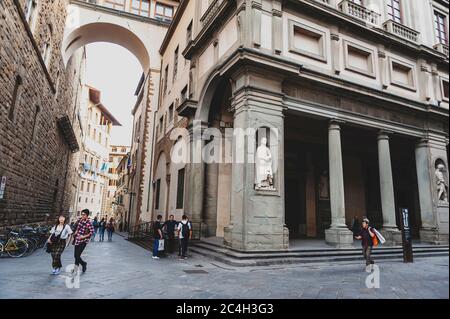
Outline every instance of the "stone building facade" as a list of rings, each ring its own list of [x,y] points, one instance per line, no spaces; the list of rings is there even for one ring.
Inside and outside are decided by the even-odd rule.
[[[211,1],[182,1],[161,49],[162,57],[161,92],[155,127],[157,144],[154,154],[156,191],[153,207],[154,216],[162,211],[188,214],[194,222],[202,223],[203,235],[223,237],[225,245],[240,250],[280,250],[288,248],[290,238],[323,238],[330,246],[345,247],[354,241],[349,228],[354,218],[368,217],[387,237],[390,244],[400,243],[400,208],[408,208],[414,237],[426,242],[448,244],[448,127],[449,111],[448,34],[448,0],[365,0],[361,1],[313,0],[215,0]],[[256,188],[254,156],[262,136],[257,134],[243,140],[225,134],[226,128],[259,129],[266,135],[274,169],[270,187]],[[215,139],[232,145],[233,157],[239,149],[245,153],[243,162],[229,161],[206,163],[194,159],[201,158],[203,149],[213,146]],[[172,164],[171,157],[181,140],[188,143],[187,163],[182,167]],[[179,211],[174,208],[181,186],[185,201]],[[222,136],[201,135],[212,128],[219,130]],[[184,170],[185,183],[175,181],[180,169]],[[186,134],[172,133],[180,126],[187,128]],[[168,202],[161,210],[161,202]]]
[[[81,104],[81,108],[80,117],[82,121],[83,133],[78,137],[81,141],[81,146],[76,195],[76,203],[72,218],[75,219],[80,216],[83,209],[89,209],[93,217],[103,217],[111,213],[108,209],[108,193],[110,185],[112,184],[109,171],[110,165],[110,152],[111,134],[114,127],[121,125],[117,119],[112,115],[101,101],[101,92],[95,88],[85,85],[83,97],[87,101]]]
[[[79,51],[65,66],[61,53],[61,45],[65,26],[67,1],[15,0],[0,1],[0,175],[5,183],[0,200],[0,226],[15,225],[53,220],[58,213],[68,214],[74,202],[75,167],[78,160],[76,153],[79,147],[75,131],[79,128],[76,120],[80,81],[83,71],[84,51]]]
[[[123,158],[126,157],[130,150],[129,146],[119,145],[110,145],[109,150],[108,175],[109,182],[106,188],[107,192],[106,194],[105,209],[102,211],[107,215],[111,217],[117,218],[116,210],[115,208],[117,204],[115,200],[115,194],[118,188],[119,178],[118,167]]]

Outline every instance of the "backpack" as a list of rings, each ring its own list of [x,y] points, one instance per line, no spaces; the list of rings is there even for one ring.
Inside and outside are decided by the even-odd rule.
[[[190,224],[189,222],[185,223],[187,224],[181,223],[182,228],[181,226],[181,233],[184,239],[185,238],[189,238]]]

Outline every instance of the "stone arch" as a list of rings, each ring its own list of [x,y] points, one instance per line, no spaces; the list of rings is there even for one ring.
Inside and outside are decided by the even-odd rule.
[[[154,216],[160,214],[164,216],[165,211],[166,207],[167,187],[167,179],[166,181],[167,173],[167,156],[164,151],[161,151],[156,158],[157,158],[155,169],[154,180],[154,201],[153,206]]]
[[[91,43],[100,42],[106,42],[116,44],[123,47],[132,53],[137,58],[141,65],[145,74],[150,70],[150,57],[146,47],[138,36],[128,29],[117,24],[101,22],[96,22],[83,25],[70,32],[64,39],[62,49],[63,60],[66,66],[70,58],[78,49]]]
[[[210,74],[201,91],[199,97],[200,95],[197,111],[195,115],[195,119],[206,123],[209,121],[211,104],[218,88],[225,80],[216,69],[210,73]]]
[[[221,151],[219,156],[220,162],[204,163],[204,181],[202,219],[205,225],[202,229],[204,236],[209,236],[224,237],[224,228],[229,225],[231,217],[231,178],[232,164],[226,152]],[[225,147],[225,129],[234,127],[234,119],[233,115],[229,110],[231,106],[229,99],[232,95],[232,89],[227,77],[220,76],[217,72],[212,72],[201,93],[198,108],[195,119],[207,123],[210,128],[219,129],[222,137],[220,146],[223,150],[227,151]],[[211,139],[207,144],[212,142],[215,143],[215,139]]]

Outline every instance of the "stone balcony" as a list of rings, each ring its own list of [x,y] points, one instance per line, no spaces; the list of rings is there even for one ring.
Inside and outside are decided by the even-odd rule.
[[[223,4],[227,2],[228,1],[222,0],[212,0],[208,8],[201,18],[201,22],[203,26],[205,26],[209,24],[218,13],[220,10]]]
[[[439,43],[434,46],[434,49],[441,53],[445,54],[445,55],[448,59],[449,55],[449,46],[445,44],[441,43]]]
[[[374,11],[368,9],[363,6],[359,5],[348,0],[344,0],[337,5],[340,11],[366,23],[377,26],[379,25],[380,18],[380,14]],[[329,1],[320,1],[326,3]]]
[[[418,43],[419,39],[419,32],[404,25],[396,22],[392,20],[387,20],[383,25],[383,29],[386,31],[399,37],[413,42]]]

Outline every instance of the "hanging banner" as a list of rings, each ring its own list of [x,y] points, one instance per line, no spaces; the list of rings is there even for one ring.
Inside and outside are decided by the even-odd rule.
[[[5,189],[6,185],[6,178],[7,180],[6,176],[2,176],[0,182],[0,200],[4,198]]]

